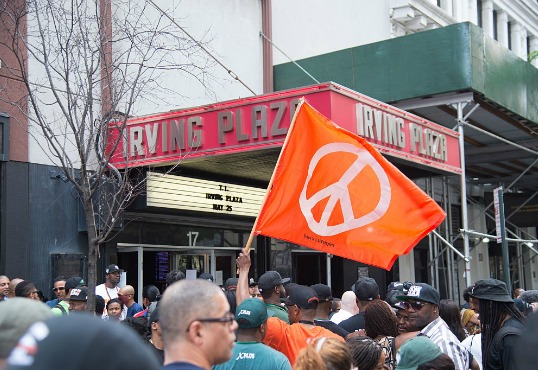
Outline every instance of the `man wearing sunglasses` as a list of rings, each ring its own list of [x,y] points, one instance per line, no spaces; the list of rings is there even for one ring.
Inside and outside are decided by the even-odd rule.
[[[64,296],[51,310],[54,315],[59,316],[65,315],[69,314],[69,303],[71,292],[71,290],[79,286],[86,286],[85,282],[82,278],[77,276],[74,276],[67,279],[64,284]]]
[[[63,276],[58,276],[60,277],[55,278],[53,284],[53,292],[56,297],[55,299],[47,301],[46,304],[50,307],[52,308],[57,304],[63,299],[66,297],[65,285],[66,283],[67,278]]]
[[[217,285],[206,280],[198,279],[194,280],[181,280],[167,287],[159,304],[159,321],[163,338],[165,357],[163,370],[192,370],[209,369],[214,365],[225,362],[231,358],[234,345],[237,324],[230,310],[230,306],[222,289]]]
[[[438,291],[430,285],[423,283],[414,283],[409,289],[406,295],[396,297],[402,302],[409,317],[409,324],[420,330],[420,335],[424,335],[428,337],[440,347],[441,351],[450,357],[454,362],[456,370],[467,370],[471,367],[468,352],[460,343],[458,339],[450,330],[448,326],[445,322],[439,315],[439,307],[440,296]]]

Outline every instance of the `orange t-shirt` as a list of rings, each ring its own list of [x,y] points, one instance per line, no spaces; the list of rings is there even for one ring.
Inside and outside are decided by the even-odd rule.
[[[342,337],[320,326],[316,326],[309,328],[301,324],[297,323],[290,325],[275,317],[269,317],[267,321],[267,328],[263,343],[285,354],[293,366],[296,356],[301,349],[307,346],[307,338],[318,338],[322,337],[333,338],[344,341]]]

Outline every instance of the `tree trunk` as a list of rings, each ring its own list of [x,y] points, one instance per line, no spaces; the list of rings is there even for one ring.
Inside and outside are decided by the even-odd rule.
[[[99,249],[99,245],[97,237],[97,233],[92,199],[88,189],[88,194],[83,194],[83,205],[85,212],[87,230],[88,244],[88,288],[87,311],[94,312],[95,310],[95,289],[97,281],[97,261]]]

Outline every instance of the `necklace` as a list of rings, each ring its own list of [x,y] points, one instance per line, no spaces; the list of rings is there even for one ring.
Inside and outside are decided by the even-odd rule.
[[[299,320],[299,323],[313,325],[315,326],[315,323],[313,321],[303,320]]]

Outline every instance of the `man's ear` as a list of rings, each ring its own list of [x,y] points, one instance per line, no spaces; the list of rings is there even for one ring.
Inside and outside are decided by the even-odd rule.
[[[202,343],[203,342],[204,332],[204,327],[201,322],[195,321],[190,325],[190,326],[187,334],[190,341],[198,345]]]

